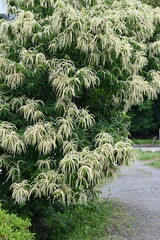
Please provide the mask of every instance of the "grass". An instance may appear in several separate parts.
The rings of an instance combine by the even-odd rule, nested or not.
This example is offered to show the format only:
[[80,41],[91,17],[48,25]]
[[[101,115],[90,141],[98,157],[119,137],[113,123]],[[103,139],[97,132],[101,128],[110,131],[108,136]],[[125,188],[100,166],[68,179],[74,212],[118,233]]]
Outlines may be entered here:
[[146,139],[132,139],[132,141],[136,144],[160,144],[160,140]]
[[[86,206],[82,206],[76,207],[73,211],[69,210],[64,213],[61,220],[65,230],[63,233],[62,229],[59,229],[60,234],[55,237],[54,234],[54,240],[106,240],[113,239],[112,237],[113,235],[115,240],[119,240],[123,239],[124,235],[131,235],[132,230],[131,223],[131,216],[127,215],[125,210],[122,204],[112,200],[107,200],[103,201],[98,201],[90,204]],[[57,224],[57,228],[61,227]]]
[[136,150],[137,156],[138,154],[138,159],[141,160],[145,160],[143,161],[148,160],[156,160],[153,162],[151,162],[144,165],[149,166],[159,169],[160,169],[160,151],[152,152],[148,151]]
[[148,166],[154,167],[155,168],[160,169],[160,160],[158,160],[156,161],[151,163],[145,164]]
[[137,156],[138,156],[138,160],[156,160],[160,159],[160,151],[153,152],[149,151],[136,150]]

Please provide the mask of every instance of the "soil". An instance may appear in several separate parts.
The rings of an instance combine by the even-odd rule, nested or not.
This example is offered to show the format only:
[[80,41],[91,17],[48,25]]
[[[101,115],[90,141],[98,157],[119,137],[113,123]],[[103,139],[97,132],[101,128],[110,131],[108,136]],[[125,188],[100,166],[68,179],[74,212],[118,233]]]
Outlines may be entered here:
[[122,229],[120,230],[124,233],[122,235],[121,232],[115,234],[111,239],[119,240],[160,240],[160,170],[144,165],[149,161],[139,161],[134,163],[134,165],[130,167],[124,167],[121,172],[121,175],[117,177],[117,179],[111,181],[105,185],[101,187],[102,194],[102,198],[116,199],[121,202],[124,206],[128,214],[133,217],[132,226],[132,231],[128,232],[128,229],[126,232],[126,226],[124,226],[124,230]]

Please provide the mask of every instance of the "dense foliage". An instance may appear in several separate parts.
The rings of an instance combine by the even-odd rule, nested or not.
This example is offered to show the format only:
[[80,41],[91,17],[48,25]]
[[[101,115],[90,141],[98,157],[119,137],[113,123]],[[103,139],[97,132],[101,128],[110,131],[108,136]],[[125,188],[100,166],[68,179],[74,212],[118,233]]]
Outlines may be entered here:
[[84,203],[98,194],[94,187],[103,177],[112,175],[118,166],[132,160],[134,156],[131,146],[127,139],[128,133],[129,120],[126,113],[131,106],[142,103],[145,98],[155,99],[160,91],[160,68],[159,64],[160,44],[158,37],[160,22],[160,11],[135,0],[116,1],[94,0],[30,0],[10,0],[10,11],[17,16],[14,21],[0,20],[0,93],[0,165],[2,172],[0,182],[0,198],[5,198],[7,204],[13,199],[22,206],[27,206],[30,213],[38,220],[49,204],[71,204]]
[[[149,100],[150,101],[146,100],[142,105],[133,107],[130,112],[129,114],[132,118],[131,119],[131,127],[130,131],[132,136],[134,137],[141,138],[153,137],[158,139],[160,124],[160,117],[159,110],[160,102],[160,98],[158,95],[158,99],[153,101]],[[142,0],[143,2],[151,5],[155,7],[160,7],[160,1],[158,0]],[[158,38],[159,40],[159,36],[157,36]],[[159,62],[157,62],[158,64],[159,66]]]
[[22,238],[26,240],[31,240],[35,239],[33,234],[28,230],[31,225],[32,224],[28,221],[30,220],[23,220],[15,215],[16,214],[9,214],[5,212],[5,211],[1,209],[1,205],[0,207],[0,239],[3,240],[22,240]]
[[160,100],[158,96],[158,99],[153,101],[146,101],[142,104],[139,106],[134,106],[129,113],[130,117],[131,115],[132,122],[130,131],[132,136],[132,137],[141,138],[145,138],[149,137],[154,139],[158,139],[159,138],[160,118],[160,114],[159,110],[160,106]]
[[[53,211],[45,223],[51,228],[47,230],[52,232],[53,240],[98,240],[103,239],[108,240],[114,238],[115,232],[118,233],[118,236],[123,238],[124,229],[130,233],[131,227],[131,220],[125,210],[123,205],[116,201],[112,201],[108,199],[106,200],[90,202],[89,201],[88,205],[79,205],[74,207],[72,206],[68,208],[64,213],[58,213]],[[120,229],[123,229],[122,237]],[[51,238],[48,240],[52,240]]]

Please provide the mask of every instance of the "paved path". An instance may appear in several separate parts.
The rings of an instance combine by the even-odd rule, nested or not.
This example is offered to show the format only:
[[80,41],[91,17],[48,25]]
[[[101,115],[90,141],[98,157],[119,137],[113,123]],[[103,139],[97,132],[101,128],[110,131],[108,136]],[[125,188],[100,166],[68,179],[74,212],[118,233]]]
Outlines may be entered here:
[[101,187],[102,195],[103,198],[114,198],[118,199],[124,203],[127,209],[136,219],[133,225],[133,229],[135,233],[135,236],[128,236],[123,238],[123,240],[160,240],[160,170],[155,169],[148,166],[143,166],[146,162],[142,161],[141,162],[137,162],[131,167],[127,167],[123,168],[121,174],[117,179],[112,181]]

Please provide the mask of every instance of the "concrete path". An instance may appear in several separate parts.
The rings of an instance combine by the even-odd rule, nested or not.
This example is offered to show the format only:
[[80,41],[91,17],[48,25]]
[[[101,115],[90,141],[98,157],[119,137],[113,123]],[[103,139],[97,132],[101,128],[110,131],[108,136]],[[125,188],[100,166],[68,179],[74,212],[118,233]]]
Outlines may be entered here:
[[122,171],[120,176],[118,176],[116,180],[113,180],[105,185],[101,187],[102,194],[102,198],[115,198],[123,202],[127,210],[130,214],[136,218],[133,225],[134,236],[128,236],[123,238],[123,240],[160,240],[160,170],[155,169],[148,166],[143,165],[147,162],[141,161],[135,163],[132,167],[124,167]]

